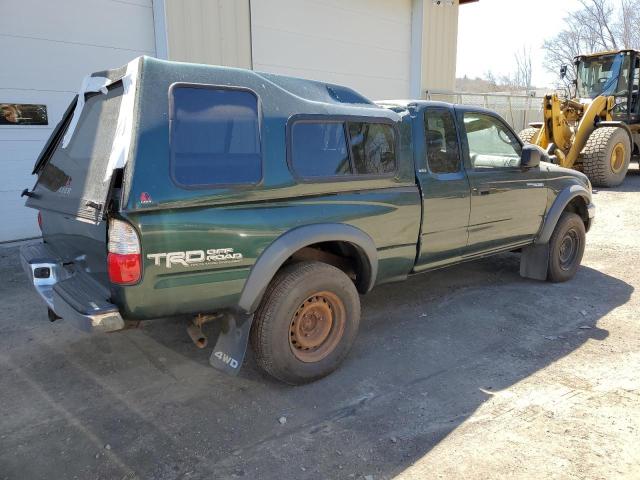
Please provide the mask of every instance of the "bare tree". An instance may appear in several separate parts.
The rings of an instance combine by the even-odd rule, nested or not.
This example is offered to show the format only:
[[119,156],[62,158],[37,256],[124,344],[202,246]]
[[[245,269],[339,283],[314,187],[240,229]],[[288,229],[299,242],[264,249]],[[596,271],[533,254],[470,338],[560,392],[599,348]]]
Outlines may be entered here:
[[622,0],[620,15],[620,19],[615,28],[616,34],[625,48],[640,48],[640,1],[636,0]]
[[531,52],[530,48],[523,46],[514,55],[514,69],[512,73],[507,75],[501,75],[497,80],[493,73],[489,70],[485,75],[485,80],[491,84],[495,85],[495,90],[504,91],[512,91],[530,90],[532,87],[532,75],[533,69],[532,65]]
[[[545,66],[548,71],[558,73],[561,65],[571,65],[575,56],[594,52],[627,48],[640,48],[640,0],[580,0],[581,8],[565,17],[565,28],[554,37],[545,41],[543,47],[546,51]],[[575,79],[575,72],[570,68],[567,73],[570,80]]]
[[484,77],[484,81],[485,79],[489,84],[494,92],[497,86],[497,80],[494,73],[490,70],[489,70],[485,73]]
[[463,91],[482,93],[501,92],[512,92],[525,90],[529,91],[532,87],[532,65],[531,52],[530,48],[523,46],[514,56],[515,62],[513,72],[509,75],[500,75],[498,78],[492,70],[487,70],[482,78],[471,79],[466,76],[456,80],[456,88]]
[[515,73],[515,82],[517,87],[526,89],[527,91],[531,89],[532,85],[532,75],[533,71],[532,64],[531,52],[530,48],[523,46],[515,55],[516,72]]

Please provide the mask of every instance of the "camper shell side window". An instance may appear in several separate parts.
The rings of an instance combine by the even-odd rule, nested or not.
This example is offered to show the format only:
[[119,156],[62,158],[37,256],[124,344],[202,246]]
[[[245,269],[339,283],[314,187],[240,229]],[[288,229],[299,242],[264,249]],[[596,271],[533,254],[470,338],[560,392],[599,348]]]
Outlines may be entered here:
[[247,88],[198,84],[176,83],[169,88],[170,129],[170,170],[173,181],[182,188],[215,188],[227,186],[256,185],[262,180],[262,161],[259,100],[257,94]]
[[399,148],[399,136],[397,128],[393,121],[383,118],[312,115],[297,115],[290,119],[287,130],[288,161],[290,169],[296,178],[303,181],[336,181],[345,180],[349,181],[372,178],[391,177],[397,175]]

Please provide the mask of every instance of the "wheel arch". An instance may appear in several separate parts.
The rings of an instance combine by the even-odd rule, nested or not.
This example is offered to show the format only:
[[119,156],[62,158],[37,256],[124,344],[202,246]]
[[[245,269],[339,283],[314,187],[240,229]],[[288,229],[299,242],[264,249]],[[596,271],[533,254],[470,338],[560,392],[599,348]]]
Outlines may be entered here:
[[546,215],[540,232],[536,240],[535,244],[547,244],[549,241],[557,223],[563,212],[570,211],[579,214],[585,223],[585,228],[588,229],[589,223],[588,206],[591,202],[591,194],[586,188],[580,185],[571,185],[562,190],[558,195]]
[[[372,289],[377,276],[378,266],[377,250],[375,244],[369,235],[354,226],[343,224],[314,224],[295,228],[284,233],[271,243],[260,255],[251,269],[240,296],[238,306],[243,310],[249,313],[254,312],[260,303],[267,287],[280,268],[290,259],[299,252],[304,252],[303,257],[308,254],[307,250],[320,245],[336,245],[343,244],[351,246],[358,262],[359,271],[356,285],[360,293],[365,293]],[[324,262],[332,264],[329,260]]]

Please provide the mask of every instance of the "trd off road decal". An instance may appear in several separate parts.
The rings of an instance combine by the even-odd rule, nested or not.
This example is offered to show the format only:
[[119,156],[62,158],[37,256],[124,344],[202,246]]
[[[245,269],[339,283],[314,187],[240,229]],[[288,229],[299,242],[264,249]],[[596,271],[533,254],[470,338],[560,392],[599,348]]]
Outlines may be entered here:
[[234,248],[222,248],[220,249],[196,250],[180,252],[172,252],[148,254],[147,258],[153,260],[155,265],[159,266],[163,265],[167,268],[171,268],[175,265],[179,265],[187,267],[192,266],[217,265],[236,263],[244,259],[241,253],[234,252]]

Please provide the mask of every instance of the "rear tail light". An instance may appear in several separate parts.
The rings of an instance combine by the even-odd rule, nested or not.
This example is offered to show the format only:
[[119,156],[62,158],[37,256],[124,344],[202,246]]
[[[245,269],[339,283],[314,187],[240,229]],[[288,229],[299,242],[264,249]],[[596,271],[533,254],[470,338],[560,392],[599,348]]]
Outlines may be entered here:
[[40,211],[39,211],[37,216],[37,220],[39,228],[41,231],[42,233],[42,215]]
[[139,239],[135,230],[129,223],[115,219],[111,219],[109,223],[108,238],[108,255],[107,259],[109,279],[112,283],[125,285],[137,283],[141,277],[141,252]]

